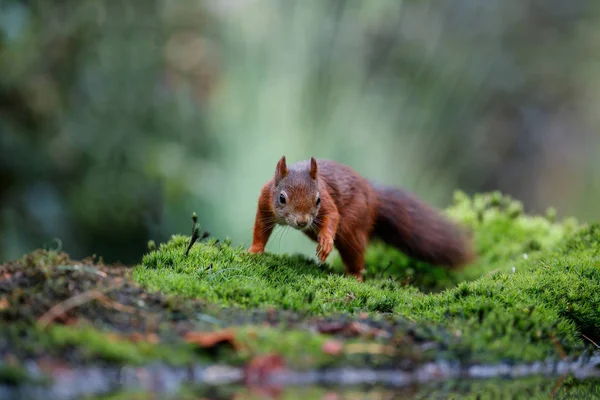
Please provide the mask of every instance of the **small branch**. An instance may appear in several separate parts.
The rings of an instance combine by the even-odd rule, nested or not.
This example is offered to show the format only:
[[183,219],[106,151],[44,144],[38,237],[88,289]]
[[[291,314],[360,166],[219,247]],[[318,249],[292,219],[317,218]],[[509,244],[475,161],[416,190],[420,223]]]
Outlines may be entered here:
[[78,265],[71,266],[67,265],[64,265],[56,267],[60,270],[77,271],[81,271],[91,273],[99,276],[103,278],[107,278],[107,274],[94,268],[86,266]]
[[102,292],[98,290],[91,290],[72,297],[54,306],[38,319],[39,326],[43,329],[58,317],[69,311],[71,309],[103,296]]
[[67,299],[55,305],[38,319],[38,323],[43,330],[46,327],[57,318],[74,308],[78,307],[90,301],[102,298],[106,292],[116,289],[119,285],[100,290],[96,289],[84,292]]
[[133,314],[138,310],[134,307],[125,305],[117,302],[111,299],[105,295],[101,295],[97,300],[107,307],[115,310],[121,312]]
[[586,335],[582,334],[581,335],[582,337],[586,339],[596,347],[596,348],[600,349],[600,346],[588,337]]

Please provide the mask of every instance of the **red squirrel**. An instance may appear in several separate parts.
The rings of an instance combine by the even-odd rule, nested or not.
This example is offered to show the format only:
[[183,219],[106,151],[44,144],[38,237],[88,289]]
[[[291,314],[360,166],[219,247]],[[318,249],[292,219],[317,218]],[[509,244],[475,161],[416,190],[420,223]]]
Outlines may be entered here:
[[460,267],[472,261],[475,257],[471,244],[460,228],[432,207],[405,191],[394,187],[376,184],[364,178],[350,167],[333,161],[312,158],[308,161],[301,161],[287,167],[285,155],[278,162],[274,176],[263,186],[259,197],[253,233],[253,240],[249,252],[254,254],[263,252],[275,225],[287,225],[301,231],[317,244],[317,256],[324,263],[335,246],[339,253],[347,273],[362,281],[365,253],[369,242],[375,237],[387,244],[395,247],[411,257],[436,265],[451,267]]

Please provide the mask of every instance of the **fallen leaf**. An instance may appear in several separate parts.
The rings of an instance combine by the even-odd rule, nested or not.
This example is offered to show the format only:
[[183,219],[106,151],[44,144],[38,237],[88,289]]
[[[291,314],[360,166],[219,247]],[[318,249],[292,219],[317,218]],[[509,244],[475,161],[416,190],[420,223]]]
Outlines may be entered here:
[[1,298],[0,301],[0,311],[8,308],[10,305],[7,299],[5,298]]
[[203,348],[212,348],[221,345],[230,345],[234,350],[239,350],[239,345],[236,341],[234,332],[230,330],[220,330],[222,331],[210,332],[189,332],[185,334],[184,339],[187,342]]
[[342,343],[336,340],[329,340],[323,344],[322,349],[323,352],[329,355],[338,355],[342,352],[343,348],[343,347]]
[[332,322],[322,322],[317,324],[317,328],[320,333],[327,334],[343,334],[347,336],[356,336],[361,335],[373,337],[389,337],[390,335],[387,331],[372,327],[367,324],[359,322],[343,322],[336,321]]
[[375,330],[368,325],[358,322],[352,322],[349,327],[350,332],[351,332],[358,335],[359,334],[366,334],[371,332]]
[[348,324],[344,322],[335,321],[333,322],[321,322],[317,324],[317,329],[320,333],[333,334],[338,333],[343,331],[347,328]]
[[146,341],[152,344],[158,344],[160,340],[158,335],[154,333],[150,333],[146,335]]
[[141,333],[137,332],[136,332],[129,334],[129,340],[130,340],[135,343],[143,341],[144,337]]
[[135,343],[140,342],[147,342],[152,344],[156,344],[159,342],[159,338],[157,334],[153,333],[143,334],[138,332],[134,332],[129,335],[129,340]]
[[106,339],[111,342],[122,342],[122,339],[120,335],[116,333],[111,332],[106,334]]
[[377,328],[372,327],[367,324],[362,323],[358,322],[352,322],[349,328],[350,331],[358,335],[363,335],[373,337],[390,337],[391,335],[390,333],[384,330]]

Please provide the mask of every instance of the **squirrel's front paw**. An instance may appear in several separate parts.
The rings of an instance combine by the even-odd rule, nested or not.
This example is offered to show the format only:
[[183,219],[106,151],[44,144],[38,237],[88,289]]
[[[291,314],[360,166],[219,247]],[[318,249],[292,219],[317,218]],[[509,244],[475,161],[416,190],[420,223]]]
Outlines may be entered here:
[[252,245],[248,251],[251,254],[263,254],[264,252],[264,247],[262,246],[256,245]]
[[318,240],[317,255],[322,262],[326,262],[325,261],[333,249],[334,241],[332,237],[327,235],[319,235]]

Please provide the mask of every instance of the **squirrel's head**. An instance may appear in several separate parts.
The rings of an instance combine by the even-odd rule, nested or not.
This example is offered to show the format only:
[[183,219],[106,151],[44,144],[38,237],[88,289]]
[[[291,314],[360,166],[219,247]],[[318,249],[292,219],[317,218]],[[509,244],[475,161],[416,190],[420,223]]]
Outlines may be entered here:
[[277,216],[280,223],[291,226],[296,229],[301,230],[309,229],[317,216],[321,203],[318,188],[318,168],[316,160],[312,157],[308,163],[298,163],[288,170],[285,155],[278,162],[274,178],[273,205],[274,212]]

